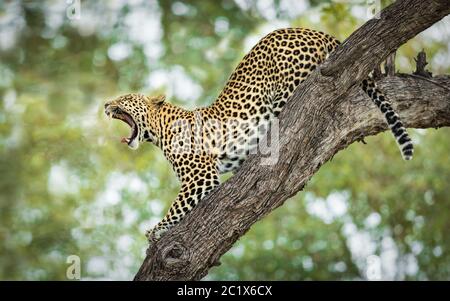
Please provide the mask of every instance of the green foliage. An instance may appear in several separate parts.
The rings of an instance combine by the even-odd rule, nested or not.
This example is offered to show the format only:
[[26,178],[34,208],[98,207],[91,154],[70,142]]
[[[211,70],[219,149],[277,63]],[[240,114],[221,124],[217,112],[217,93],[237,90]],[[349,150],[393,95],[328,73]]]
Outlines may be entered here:
[[[120,143],[120,136],[128,134],[129,128],[121,123],[107,121],[103,113],[103,102],[116,95],[133,91],[152,94],[166,91],[171,102],[190,108],[211,103],[218,94],[237,63],[253,43],[272,29],[283,26],[304,26],[326,31],[343,40],[366,20],[364,3],[352,5],[341,1],[269,1],[263,6],[260,1],[136,1],[132,4],[86,1],[81,2],[80,20],[68,19],[64,1],[9,1],[0,3],[0,213],[0,279],[24,279],[31,280],[66,279],[67,257],[73,254],[81,258],[82,279],[130,279],[137,270],[145,254],[146,242],[143,233],[160,219],[178,191],[178,182],[161,152],[148,144],[133,152]],[[448,194],[450,173],[448,129],[412,131],[417,151],[413,162],[403,162],[389,133],[367,139],[368,145],[354,144],[323,166],[304,191],[258,223],[223,257],[221,266],[212,270],[207,279],[366,279],[367,258],[376,254],[380,260],[384,279],[450,279],[449,241],[445,231],[450,228],[448,216],[450,204]],[[448,36],[430,33],[415,38],[400,49],[397,62],[399,70],[411,72],[413,55],[423,48],[428,52],[433,73],[449,73],[448,53]],[[446,26],[437,24],[438,30]]]

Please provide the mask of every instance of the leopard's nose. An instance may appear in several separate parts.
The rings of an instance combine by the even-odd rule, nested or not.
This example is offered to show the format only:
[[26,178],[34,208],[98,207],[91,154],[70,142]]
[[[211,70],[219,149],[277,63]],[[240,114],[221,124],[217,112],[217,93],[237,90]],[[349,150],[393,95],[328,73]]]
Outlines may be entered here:
[[112,113],[110,112],[112,108],[111,103],[112,102],[106,102],[104,105],[104,110],[105,114],[109,116]]

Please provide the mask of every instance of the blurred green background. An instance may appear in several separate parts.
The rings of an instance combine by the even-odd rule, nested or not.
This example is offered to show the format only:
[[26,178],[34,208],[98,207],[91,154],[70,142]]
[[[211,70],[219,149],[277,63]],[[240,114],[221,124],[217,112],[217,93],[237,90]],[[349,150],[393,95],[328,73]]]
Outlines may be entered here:
[[[145,230],[159,221],[178,192],[178,181],[159,150],[147,143],[134,152],[118,141],[129,132],[128,126],[120,122],[109,122],[103,115],[103,105],[106,100],[123,93],[138,92],[151,94],[166,93],[171,102],[189,108],[210,104],[219,93],[229,75],[242,57],[260,38],[274,29],[291,26],[308,27],[328,32],[342,40],[371,17],[366,1],[274,0],[166,1],[0,1],[0,280],[66,280],[67,256],[76,255],[81,258],[81,279],[131,280],[144,257],[146,247]],[[222,265],[212,269],[206,279],[221,280],[270,280],[429,279],[450,280],[450,195],[450,129],[411,130],[416,147],[415,160],[404,163],[389,132],[365,139],[368,144],[355,143],[321,168],[304,191],[258,223],[221,259]],[[450,19],[446,18],[402,47],[397,55],[397,69],[405,73],[413,70],[413,58],[420,49],[426,49],[433,74],[450,73]]]

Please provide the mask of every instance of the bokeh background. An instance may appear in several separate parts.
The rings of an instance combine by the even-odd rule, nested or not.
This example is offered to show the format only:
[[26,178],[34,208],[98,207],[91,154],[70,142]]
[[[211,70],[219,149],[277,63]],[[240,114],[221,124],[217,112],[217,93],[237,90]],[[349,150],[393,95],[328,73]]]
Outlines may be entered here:
[[[146,244],[144,231],[159,221],[178,192],[178,181],[159,150],[147,143],[134,152],[120,142],[120,137],[129,133],[128,126],[118,121],[108,122],[103,113],[103,102],[115,96],[128,92],[165,93],[171,102],[190,109],[213,102],[242,56],[264,35],[277,28],[291,26],[308,27],[328,32],[342,40],[371,17],[366,0],[336,1],[303,0],[135,1],[0,1],[0,280],[66,280],[67,256],[76,255],[81,258],[81,279],[130,280],[144,258]],[[315,175],[304,191],[258,223],[223,256],[221,266],[213,268],[205,279],[222,280],[332,280],[370,279],[403,280],[450,279],[450,129],[411,130],[416,147],[415,160],[404,163],[389,133],[367,138],[367,145],[356,143],[337,155]],[[398,71],[407,72],[414,70],[413,57],[422,49],[426,49],[433,74],[450,73],[450,19],[446,18],[401,47],[396,62]],[[385,6],[391,1],[381,1],[381,7]]]

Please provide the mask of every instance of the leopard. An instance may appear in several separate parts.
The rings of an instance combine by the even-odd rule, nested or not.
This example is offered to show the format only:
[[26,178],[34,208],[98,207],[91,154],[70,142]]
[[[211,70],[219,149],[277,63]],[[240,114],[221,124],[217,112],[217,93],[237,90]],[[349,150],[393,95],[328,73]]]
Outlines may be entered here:
[[[157,241],[170,229],[179,223],[199,202],[220,185],[220,175],[230,172],[235,173],[254,150],[272,122],[274,122],[293,93],[315,69],[319,67],[341,43],[335,37],[323,32],[306,28],[282,28],[267,34],[245,55],[233,72],[215,101],[208,106],[188,110],[167,101],[165,95],[149,96],[139,93],[132,93],[119,96],[105,103],[105,114],[126,123],[131,127],[131,135],[120,140],[133,149],[137,149],[140,143],[149,142],[161,149],[165,157],[170,163],[181,184],[180,191],[164,217],[156,226],[145,233],[150,242]],[[383,115],[388,127],[391,131],[400,149],[403,159],[411,160],[414,150],[412,141],[405,127],[386,96],[378,87],[372,75],[368,75],[359,85]]]

